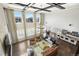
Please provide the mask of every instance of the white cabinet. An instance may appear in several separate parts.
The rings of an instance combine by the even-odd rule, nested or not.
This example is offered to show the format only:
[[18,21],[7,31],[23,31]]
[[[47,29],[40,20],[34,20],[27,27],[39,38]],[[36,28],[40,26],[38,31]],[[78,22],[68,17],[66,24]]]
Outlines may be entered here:
[[70,43],[76,45],[77,41],[75,38],[69,37],[65,35],[56,35],[57,39],[60,39]]

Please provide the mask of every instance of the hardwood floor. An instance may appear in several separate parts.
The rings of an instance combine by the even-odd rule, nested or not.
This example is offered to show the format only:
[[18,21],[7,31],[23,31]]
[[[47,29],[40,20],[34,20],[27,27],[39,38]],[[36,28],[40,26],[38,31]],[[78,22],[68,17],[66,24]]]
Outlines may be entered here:
[[12,55],[15,56],[19,56],[25,53],[26,53],[27,45],[27,39],[26,41],[15,44],[12,46]]
[[[27,41],[28,39],[27,39],[23,41],[15,44],[13,44],[12,49],[12,55],[15,56],[19,56],[23,54],[27,53],[27,49],[28,45],[27,47]],[[29,44],[33,44],[34,41],[35,44],[34,40],[36,38],[31,38],[31,39],[28,40],[33,40],[29,42],[32,42]],[[39,35],[37,38],[36,36],[37,41],[36,39],[37,42],[41,40],[38,39],[40,39]]]
[[[77,47],[70,44],[62,40],[59,40],[58,43],[59,46],[57,56],[71,56],[75,55],[77,48]],[[26,40],[24,41],[23,41],[19,43],[13,45],[12,50],[12,55],[15,56],[20,56],[28,52],[26,51],[28,46],[27,45],[27,40]]]
[[64,41],[60,39],[59,39],[57,43],[59,44],[58,56],[75,56],[76,52],[78,47],[69,43]]

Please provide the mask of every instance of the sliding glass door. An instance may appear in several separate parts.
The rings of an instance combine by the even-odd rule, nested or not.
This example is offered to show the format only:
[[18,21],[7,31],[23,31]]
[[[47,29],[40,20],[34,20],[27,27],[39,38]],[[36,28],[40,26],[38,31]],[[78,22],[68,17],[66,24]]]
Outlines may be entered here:
[[36,34],[37,36],[40,35],[40,14],[38,12],[36,15]]
[[16,23],[16,29],[18,40],[19,41],[21,41],[25,39],[24,28],[24,24],[22,16],[22,12],[20,11],[14,11],[14,16]]
[[[17,37],[15,39],[14,42],[19,42],[19,41],[22,41],[29,38],[33,38],[40,35],[40,34],[41,33],[43,28],[42,28],[43,26],[44,19],[43,18],[44,18],[43,16],[44,16],[43,14],[39,14],[40,13],[26,12],[24,11],[23,13],[22,11],[18,11],[18,10],[13,10],[13,14],[12,17],[9,17],[12,18],[13,17],[14,19],[11,20],[16,20],[14,21],[14,25],[12,25],[12,28],[14,26],[15,30],[16,33],[12,34],[12,35],[16,34],[15,36]],[[14,30],[13,28],[11,31]],[[15,26],[14,25],[15,25]]]
[[34,24],[33,13],[31,12],[26,12],[25,16],[26,24],[26,34],[27,38],[29,38],[33,37],[34,33],[35,33],[34,30]]

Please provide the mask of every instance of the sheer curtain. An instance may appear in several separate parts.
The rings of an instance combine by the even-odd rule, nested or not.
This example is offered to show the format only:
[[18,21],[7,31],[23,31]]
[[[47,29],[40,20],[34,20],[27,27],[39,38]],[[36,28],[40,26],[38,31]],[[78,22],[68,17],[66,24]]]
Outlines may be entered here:
[[8,29],[11,35],[12,39],[12,43],[16,43],[18,41],[16,29],[16,26],[14,18],[13,10],[11,9],[5,9],[6,13],[6,17],[7,21]]

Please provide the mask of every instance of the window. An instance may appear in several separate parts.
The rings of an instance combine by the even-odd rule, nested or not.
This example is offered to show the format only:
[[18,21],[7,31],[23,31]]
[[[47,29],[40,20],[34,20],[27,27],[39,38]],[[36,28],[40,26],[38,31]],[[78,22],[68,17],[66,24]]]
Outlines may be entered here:
[[36,22],[40,22],[40,14],[36,14]]
[[20,11],[14,11],[14,18],[15,16],[16,23],[21,22],[21,19],[22,15]]
[[33,14],[30,12],[26,14],[26,21],[32,23],[33,23]]
[[39,17],[37,17],[36,20],[36,22],[39,22]]
[[21,41],[25,39],[25,35],[24,28],[24,24],[22,16],[22,12],[17,10],[18,11],[14,11],[14,15],[16,23],[16,29],[18,41]]
[[29,18],[27,18],[26,21],[29,22],[33,22],[33,18],[31,17]]
[[16,19],[16,23],[19,22],[21,22],[21,18],[19,17],[14,18]]

